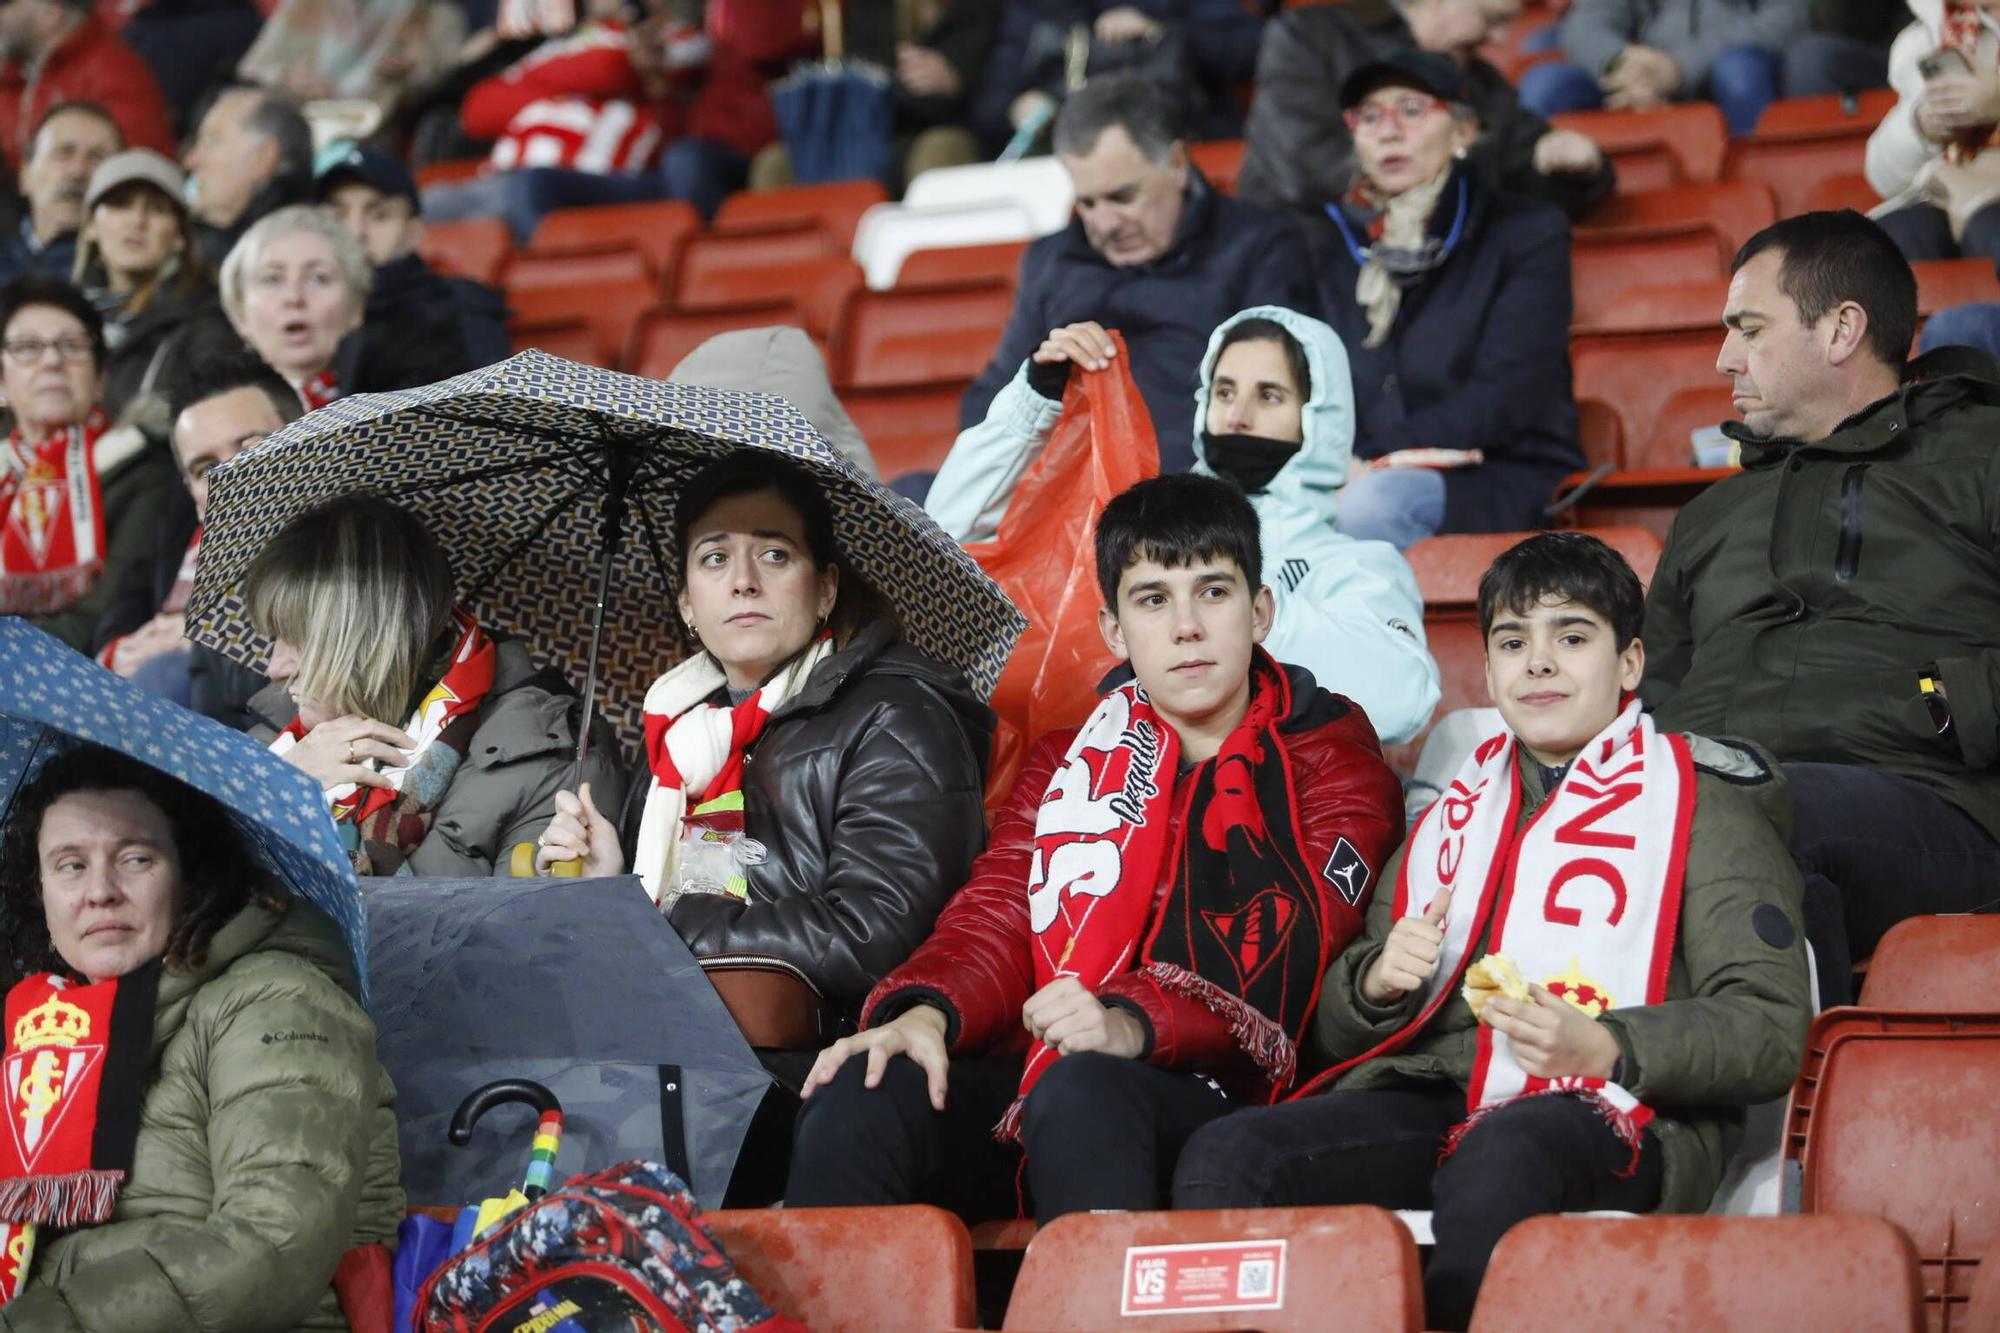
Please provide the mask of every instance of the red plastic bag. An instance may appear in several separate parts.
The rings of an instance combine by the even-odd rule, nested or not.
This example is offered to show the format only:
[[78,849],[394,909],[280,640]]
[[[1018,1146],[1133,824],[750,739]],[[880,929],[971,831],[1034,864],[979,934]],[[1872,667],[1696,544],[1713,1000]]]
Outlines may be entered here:
[[1102,598],[1097,584],[1093,546],[1096,518],[1110,498],[1159,471],[1158,447],[1148,410],[1130,375],[1123,337],[1110,333],[1120,350],[1103,371],[1074,371],[1069,378],[1060,415],[1046,447],[1017,488],[992,540],[966,547],[1022,611],[1029,623],[996,687],[991,703],[999,717],[990,763],[987,804],[990,811],[1005,798],[1033,740],[1051,729],[1081,725],[1097,702],[1096,684],[1116,662],[1097,627]]

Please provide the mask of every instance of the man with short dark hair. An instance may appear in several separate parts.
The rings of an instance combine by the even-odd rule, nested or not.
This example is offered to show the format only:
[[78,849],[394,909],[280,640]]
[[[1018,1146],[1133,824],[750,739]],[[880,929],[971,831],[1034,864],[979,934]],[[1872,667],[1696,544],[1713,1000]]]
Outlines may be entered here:
[[92,0],[12,0],[0,6],[0,153],[18,170],[29,148],[29,137],[52,108],[64,102],[91,102],[104,109],[118,128],[125,146],[147,147],[171,156],[174,152],[171,115],[150,68],[93,10]]
[[1644,634],[1649,662],[1641,693],[1666,726],[1755,739],[1785,761],[1798,812],[1791,847],[1805,874],[1807,934],[1816,950],[1823,1004],[1843,1004],[1851,993],[1851,969],[1896,921],[1914,914],[1986,910],[2000,900],[2000,481],[2000,366],[1981,352],[1946,346],[1904,364],[1917,316],[1915,277],[1886,232],[1858,213],[1816,212],[1784,220],[1754,236],[1736,256],[1718,370],[1730,377],[1743,422],[1723,426],[1741,445],[1744,471],[1714,485],[1681,510],[1652,584]]
[[91,176],[99,164],[124,146],[116,123],[102,107],[84,101],[58,104],[44,115],[32,138],[31,149],[19,177],[28,208],[15,233],[0,241],[0,285],[33,271],[68,280],[75,259],[77,234],[84,218],[84,197]]
[[1122,331],[1132,359],[1130,369],[1153,420],[1163,472],[1186,471],[1193,463],[1191,396],[1209,333],[1229,315],[1254,305],[1275,305],[1312,315],[1317,307],[1304,240],[1289,221],[1217,192],[1190,162],[1172,104],[1162,91],[1139,75],[1116,74],[1093,80],[1067,101],[1055,124],[1055,148],[1076,189],[1076,218],[1066,229],[1032,244],[1023,259],[1014,308],[990,364],[968,389],[960,408],[962,427],[983,419],[994,396],[1036,348],[1072,324]]
[[282,95],[246,84],[221,89],[206,106],[183,164],[195,184],[191,206],[201,247],[212,263],[219,264],[237,240],[254,222],[283,206],[310,201],[313,181],[313,143],[310,127],[296,108]]

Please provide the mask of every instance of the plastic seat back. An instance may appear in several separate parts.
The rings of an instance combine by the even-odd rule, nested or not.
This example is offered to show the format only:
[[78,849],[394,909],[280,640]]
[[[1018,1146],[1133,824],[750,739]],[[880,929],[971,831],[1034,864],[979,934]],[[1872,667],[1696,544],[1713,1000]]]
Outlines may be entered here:
[[[1445,535],[1423,539],[1407,549],[1405,555],[1417,577],[1427,613],[1449,611],[1471,613],[1476,606],[1479,580],[1497,556],[1534,534],[1529,532]],[[1601,527],[1586,530],[1618,552],[1631,564],[1643,585],[1649,584],[1662,550],[1660,538],[1649,530],[1633,527]]]
[[766,191],[742,191],[726,197],[718,209],[711,224],[716,232],[766,228],[776,225],[810,224],[819,226],[831,237],[835,248],[844,254],[851,246],[862,215],[872,206],[887,201],[887,193],[880,183],[871,179],[800,185]]
[[1863,172],[1846,172],[1824,177],[1816,183],[1806,197],[1805,211],[1815,211],[1849,209],[1865,213],[1880,203],[1880,198]]
[[913,472],[938,470],[959,434],[959,408],[967,382],[956,381],[937,385],[843,390],[839,397],[871,451],[881,476],[888,480]]
[[1919,314],[1927,317],[1944,309],[1968,303],[2000,301],[2000,280],[1991,261],[1984,258],[1919,261],[1910,265],[1917,278]]
[[1758,182],[1739,181],[1671,186],[1661,189],[1617,193],[1596,205],[1576,227],[1577,238],[1651,228],[1707,226],[1715,232],[1726,254],[1731,255],[1754,234],[1777,220],[1775,201],[1769,189]]
[[1579,233],[1574,237],[1572,251],[1573,325],[1581,329],[1596,326],[1618,309],[1624,291],[1646,278],[1671,277],[1687,282],[1718,281],[1725,276],[1725,260],[1717,233],[1705,224],[1687,224],[1676,227],[1597,233]]
[[933,169],[922,173],[910,182],[902,202],[916,208],[989,204],[1015,202],[1028,211],[1033,235],[1040,236],[1061,229],[1070,219],[1074,201],[1074,186],[1059,159],[1049,156],[1008,163],[989,163]]
[[703,283],[682,282],[677,288],[677,307],[692,310],[789,300],[797,306],[808,330],[821,339],[830,338],[851,295],[864,286],[860,267],[842,254],[810,259],[768,263],[761,266],[722,271]]
[[1694,465],[1692,435],[1695,430],[1737,419],[1731,389],[1725,382],[1709,387],[1682,389],[1670,395],[1661,410],[1652,433],[1635,456],[1628,451],[1628,463],[1635,468],[1661,469],[1687,468]]
[[1705,328],[1647,333],[1581,334],[1571,339],[1573,391],[1577,399],[1592,398],[1610,405],[1618,415],[1625,441],[1649,440],[1661,411],[1674,392],[1689,388],[1710,388],[1725,382],[1715,368],[1724,333],[1718,323]]
[[1756,132],[1760,134],[1782,134],[1837,129],[1871,131],[1895,108],[1898,98],[1894,89],[1884,87],[1865,90],[1854,96],[1838,94],[1776,99],[1765,106],[1758,118]]
[[1071,1214],[1042,1227],[1028,1247],[1002,1327],[1014,1330],[1095,1330],[1123,1327],[1171,1332],[1254,1328],[1268,1333],[1419,1330],[1422,1306],[1416,1246],[1393,1214],[1373,1207]]
[[687,355],[715,335],[745,329],[786,325],[804,328],[804,320],[795,303],[783,300],[700,311],[679,311],[657,306],[641,315],[625,358],[625,367],[632,373],[652,379],[666,379]]
[[1219,192],[1231,195],[1235,194],[1245,153],[1245,142],[1241,138],[1199,142],[1190,145],[1188,151],[1192,162]]
[[439,272],[468,278],[497,286],[513,248],[512,233],[504,222],[493,218],[476,218],[459,221],[426,223],[419,251],[426,263]]
[[713,1211],[703,1215],[738,1270],[769,1306],[818,1333],[898,1333],[973,1327],[976,1323],[971,1244],[964,1226],[954,1215],[932,1206]]
[[1873,1333],[1916,1333],[1922,1323],[1919,1271],[1910,1243],[1894,1225],[1871,1217],[1771,1217],[1665,1216],[1602,1218],[1551,1215],[1533,1218],[1511,1229],[1496,1248],[1471,1319],[1472,1333],[1509,1333],[1558,1323],[1602,1333],[1651,1333],[1666,1328],[1712,1333],[1764,1333],[1778,1329],[1866,1329]]
[[1013,286],[1017,281],[1022,258],[1028,243],[1022,240],[924,249],[912,252],[903,261],[895,281],[897,287],[906,288],[1001,280]]
[[669,291],[674,304],[686,308],[733,304],[767,297],[763,292],[751,293],[744,288],[757,286],[756,272],[770,266],[815,260],[842,253],[832,245],[826,231],[809,223],[727,233],[704,233],[691,237],[684,246]]
[[853,255],[867,273],[869,285],[878,291],[905,284],[904,272],[913,255],[943,249],[950,250],[1009,245],[1023,247],[1037,234],[1027,209],[1018,202],[1004,200],[987,204],[917,207],[904,204],[885,204],[872,209],[863,219],[853,246]]
[[700,230],[700,218],[691,205],[680,199],[558,209],[545,215],[536,230],[529,247],[534,253],[557,254],[617,245],[638,251],[657,280],[672,273],[680,249],[688,238]]
[[544,320],[509,320],[508,331],[511,350],[516,353],[532,348],[585,364],[610,367],[611,363],[606,359],[597,334],[590,321],[580,318]]
[[1827,179],[1863,170],[1867,143],[1873,124],[1862,126],[1801,131],[1781,134],[1757,134],[1731,143],[1727,169],[1728,179],[1760,181],[1772,188],[1782,217],[1804,212],[1814,190]]
[[1640,274],[1641,281],[1626,286],[1606,308],[1599,310],[1587,328],[1579,331],[1594,333],[1634,333],[1703,331],[1715,336],[1719,352],[1720,320],[1727,300],[1728,278],[1718,277],[1688,281],[1653,281],[1657,274]]
[[1874,950],[1859,999],[1862,1008],[1958,1014],[1993,1010],[1992,982],[2000,973],[2000,915],[1929,915],[1907,918],[1888,930]]
[[[1719,109],[1711,102],[1688,102],[1646,111],[1615,110],[1566,112],[1550,117],[1552,126],[1576,130],[1598,142],[1617,164],[1620,192],[1650,189],[1682,182],[1705,183],[1721,179],[1728,139],[1727,126]],[[1661,152],[1671,158],[1679,180],[1656,180],[1657,171],[1627,172],[1628,160],[1636,164],[1654,161]]]
[[1013,288],[1005,282],[990,281],[949,286],[857,293],[849,303],[836,347],[834,383],[843,387],[869,388],[969,380],[978,374],[992,355],[1013,304]]
[[626,349],[638,318],[659,299],[643,255],[636,250],[622,246],[560,254],[519,253],[510,261],[506,275],[507,301],[515,319],[532,324],[581,319],[589,324],[597,338],[596,364],[615,368]]

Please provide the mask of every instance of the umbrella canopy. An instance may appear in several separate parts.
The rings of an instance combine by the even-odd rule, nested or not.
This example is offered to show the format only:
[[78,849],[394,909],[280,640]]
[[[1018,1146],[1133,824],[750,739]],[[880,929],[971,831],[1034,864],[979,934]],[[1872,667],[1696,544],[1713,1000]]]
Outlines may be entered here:
[[[258,552],[292,517],[320,502],[354,491],[376,492],[417,512],[451,557],[461,592],[488,625],[516,632],[577,680],[602,682],[605,710],[629,745],[638,743],[644,691],[678,649],[673,505],[684,483],[707,464],[740,448],[767,450],[808,472],[827,495],[843,557],[887,597],[914,645],[962,669],[981,695],[989,694],[1025,621],[988,576],[919,507],[856,472],[790,403],[771,395],[650,380],[589,367],[531,350],[494,366],[419,389],[341,399],[274,434],[214,472],[198,575],[186,614],[193,638],[254,669],[265,666],[271,646],[250,626],[242,593],[244,573]],[[591,607],[605,585],[613,602],[595,658]]]
[[498,1079],[526,1078],[546,1087],[559,1101],[565,1118],[556,1178],[638,1157],[686,1165],[685,1175],[706,1207],[719,1205],[752,1115],[770,1081],[687,946],[632,876],[593,880],[375,878],[366,884],[382,1061],[395,1082],[405,1189],[416,1204],[457,1204],[502,1191],[517,1177],[538,1118],[529,1107],[495,1107],[463,1149],[447,1141],[453,1115],[468,1093]]
[[318,783],[242,734],[138,688],[17,617],[0,618],[0,813],[49,757],[78,742],[91,742],[125,754],[216,799],[229,810],[240,832],[291,890],[321,908],[341,926],[353,955],[366,1000],[369,994],[364,913],[356,878],[332,824]]

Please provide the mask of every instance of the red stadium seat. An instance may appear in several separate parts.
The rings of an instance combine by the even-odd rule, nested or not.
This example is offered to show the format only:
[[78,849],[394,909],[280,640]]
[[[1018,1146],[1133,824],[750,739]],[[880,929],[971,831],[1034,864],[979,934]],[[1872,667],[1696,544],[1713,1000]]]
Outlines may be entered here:
[[944,287],[858,292],[850,302],[836,347],[834,383],[842,387],[869,388],[968,380],[978,374],[992,355],[1013,303],[1013,291],[1007,283],[987,282]]
[[1235,194],[1245,151],[1245,142],[1241,138],[1193,143],[1189,148],[1189,158],[1216,189],[1225,194]]
[[967,384],[956,381],[942,384],[874,389],[845,389],[839,398],[868,444],[881,476],[887,481],[912,472],[934,471],[942,464],[959,432],[959,406]]
[[1832,129],[1872,131],[1896,105],[1898,99],[1895,90],[1886,87],[1866,90],[1851,99],[1839,94],[1778,99],[1766,105],[1758,118],[1756,129],[1757,134],[1784,134]]
[[[1755,233],[1778,219],[1771,190],[1756,182],[1721,182],[1672,186],[1664,189],[1617,193],[1600,203],[1577,226],[1578,238],[1628,230],[1708,225],[1719,239],[1725,255],[1731,255]],[[1658,277],[1670,276],[1665,270]]]
[[1826,1010],[1814,1021],[1787,1113],[1786,1156],[1799,1181],[1799,1210],[1806,1213],[1866,1215],[1886,1219],[1907,1233],[1924,1267],[1924,1288],[1936,1327],[1952,1327],[1952,1314],[1964,1304],[1979,1257],[2000,1240],[2000,1119],[1989,1112],[2000,1099],[2000,1016],[1985,1014],[1894,1013],[1850,1008]]
[[1696,281],[1653,282],[1645,281],[1625,287],[1614,302],[1598,313],[1588,333],[1704,331],[1712,334],[1719,352],[1722,333],[1721,319],[1729,285],[1726,277],[1713,277]]
[[[1418,1254],[1408,1232],[1391,1213],[1373,1207],[1069,1214],[1043,1227],[1029,1244],[1002,1328],[1053,1333],[1058,1330],[1145,1329],[1162,1333],[1253,1328],[1270,1333],[1354,1331],[1415,1333],[1422,1325]],[[1196,1264],[1208,1270],[1241,1262],[1228,1291],[1182,1286],[1177,1274]]]
[[[1709,102],[1690,102],[1642,112],[1619,110],[1566,112],[1550,117],[1552,126],[1580,131],[1600,144],[1618,167],[1618,189],[1623,192],[1647,190],[1684,182],[1705,183],[1720,180],[1728,141],[1727,128],[1719,108]],[[1671,179],[1660,179],[1662,161],[1671,161]]]
[[420,191],[431,186],[467,181],[477,175],[486,164],[486,158],[464,158],[433,161],[415,169],[413,176]]
[[1577,232],[1572,244],[1573,326],[1580,329],[1595,327],[1618,310],[1623,291],[1652,275],[1672,274],[1685,281],[1719,280],[1724,276],[1726,260],[1715,231],[1700,224],[1679,229],[1625,230],[1609,233]]
[[643,255],[652,274],[663,283],[670,276],[681,245],[701,227],[698,213],[684,201],[668,200],[553,210],[543,217],[528,248],[534,253],[564,253],[616,245],[636,250]]
[[1557,1324],[1602,1333],[1651,1333],[1660,1329],[1702,1330],[1706,1333],[1761,1333],[1781,1329],[1866,1329],[1873,1333],[1917,1333],[1922,1321],[1916,1254],[1898,1228],[1873,1217],[1788,1217],[1662,1216],[1611,1218],[1550,1215],[1529,1219],[1510,1230],[1495,1249],[1471,1318],[1472,1333],[1510,1333]]
[[1614,468],[1623,466],[1625,448],[1621,424],[1615,411],[1610,406],[1593,399],[1578,400],[1578,436],[1587,467],[1593,469],[1603,466]]
[[713,229],[719,232],[766,228],[778,224],[810,224],[820,226],[832,239],[836,252],[847,253],[862,215],[870,207],[887,201],[887,193],[880,183],[871,179],[803,185],[763,191],[743,191],[727,196],[714,216]]
[[[1427,621],[1433,613],[1448,612],[1470,617],[1476,605],[1479,580],[1497,556],[1533,534],[1528,532],[1441,535],[1420,540],[1404,552],[1417,578],[1425,602]],[[1624,556],[1644,584],[1649,584],[1663,547],[1657,535],[1639,528],[1605,527],[1589,531]]]
[[1692,433],[1697,429],[1736,419],[1731,388],[1726,382],[1714,386],[1681,389],[1669,396],[1662,408],[1649,438],[1641,442],[1637,453],[1628,450],[1628,465],[1633,468],[1662,470],[1685,469],[1693,466]]
[[1570,341],[1575,397],[1596,399],[1609,405],[1619,416],[1623,437],[1627,442],[1649,440],[1662,409],[1672,393],[1685,388],[1710,388],[1723,381],[1714,367],[1723,342],[1719,322],[1706,328],[1668,332],[1578,335]]
[[753,267],[710,270],[699,282],[690,279],[685,261],[676,288],[675,306],[689,310],[788,300],[797,306],[808,330],[821,339],[830,339],[851,296],[863,287],[864,279],[859,266],[846,256],[823,256],[815,259],[767,263]]
[[2000,974],[2000,915],[1927,915],[1905,919],[1890,929],[1875,947],[1863,985],[1859,1005],[1872,1010],[1924,1011],[1934,1013],[1993,1011],[1993,979]]
[[784,300],[698,311],[681,311],[657,306],[641,314],[624,360],[625,368],[634,374],[653,379],[666,379],[686,356],[711,337],[736,330],[784,325],[804,328],[804,319],[795,303]]
[[1823,177],[1812,188],[1806,197],[1804,211],[1851,209],[1860,212],[1867,212],[1879,203],[1880,199],[1864,173],[1857,171]]
[[1758,134],[1730,143],[1726,179],[1742,181],[1759,181],[1770,187],[1776,198],[1780,216],[1789,216],[1805,211],[1816,187],[1830,178],[1854,174],[1862,169],[1872,125],[1799,131],[1781,134]]
[[515,255],[506,269],[507,300],[516,319],[536,323],[570,319],[583,319],[591,325],[598,341],[597,365],[616,366],[627,345],[639,316],[658,301],[644,255],[629,247],[606,247],[593,250],[548,255],[525,252]]
[[512,234],[506,224],[498,219],[482,218],[426,224],[419,250],[426,263],[441,273],[464,277],[497,286],[513,248]]
[[822,228],[809,223],[780,225],[728,233],[701,233],[689,238],[683,248],[671,285],[666,289],[677,305],[716,305],[749,299],[735,294],[735,284],[746,272],[752,274],[770,265],[798,263],[842,254]]
[[1952,1326],[1956,1333],[2000,1333],[2000,1248],[1983,1256],[1971,1288],[1970,1299]]
[[2000,301],[2000,279],[1996,274],[1993,262],[1984,258],[1919,261],[1911,265],[1917,279],[1919,313],[1928,316],[1940,310],[1971,302]]
[[935,1207],[915,1206],[721,1210],[703,1216],[745,1281],[774,1309],[818,1333],[910,1333],[976,1326],[971,1244],[963,1224],[953,1215]]
[[942,247],[913,251],[905,258],[896,276],[895,285],[900,288],[947,285],[976,281],[1003,281],[1011,285],[1016,284],[1022,257],[1029,242],[1022,240],[963,246]]
[[611,362],[605,358],[596,331],[588,320],[576,318],[545,320],[509,320],[508,331],[511,350],[517,353],[532,347],[580,363],[610,367]]

